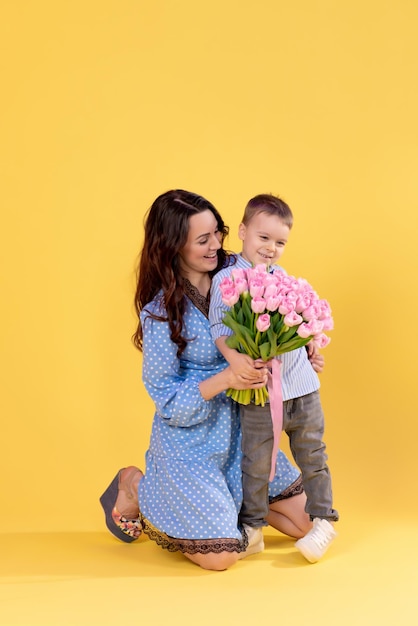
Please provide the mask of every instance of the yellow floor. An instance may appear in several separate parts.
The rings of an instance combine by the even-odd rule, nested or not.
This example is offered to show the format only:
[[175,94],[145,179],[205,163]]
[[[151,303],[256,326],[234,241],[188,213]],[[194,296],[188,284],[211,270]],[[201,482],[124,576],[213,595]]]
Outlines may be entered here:
[[132,545],[119,543],[107,533],[41,534],[0,534],[0,626],[27,626],[142,625],[146,624],[174,626],[179,625],[255,625],[273,618],[274,625],[311,626],[327,624],[357,626],[414,625],[418,623],[417,577],[418,547],[418,519],[400,520],[345,515],[337,527],[339,535],[326,557],[318,564],[309,565],[295,549],[292,541],[270,528],[265,529],[265,552],[242,561],[229,571],[217,573],[204,571],[185,560],[180,554],[169,554],[144,537]]

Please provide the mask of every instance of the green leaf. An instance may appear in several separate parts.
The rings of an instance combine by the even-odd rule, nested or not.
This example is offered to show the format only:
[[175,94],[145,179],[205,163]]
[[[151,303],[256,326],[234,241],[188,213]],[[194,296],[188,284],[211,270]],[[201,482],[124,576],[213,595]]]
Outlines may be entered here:
[[272,326],[270,326],[267,331],[267,336],[270,342],[275,344],[276,342],[277,337],[277,333],[273,330]]
[[298,326],[294,326],[289,328],[284,332],[280,335],[279,340],[280,344],[282,344],[286,342],[290,339],[296,334]]
[[263,360],[264,361],[268,361],[270,358],[271,346],[270,342],[265,342],[259,345],[259,347],[260,355]]
[[232,328],[231,325],[231,323],[235,322],[235,320],[233,316],[229,310],[228,312],[226,312],[222,319],[222,321],[227,327]]
[[275,356],[275,351],[277,344],[277,335],[273,330],[271,326],[270,326],[267,332],[267,335],[270,346],[270,350],[267,361]]
[[244,319],[248,322],[247,326],[252,327],[253,324],[254,314],[250,306],[248,296],[247,298],[243,298],[242,303],[242,310],[244,317]]
[[280,345],[276,353],[277,355],[292,351],[301,347],[305,346],[313,337],[313,336],[306,338],[302,338],[298,336]]
[[236,336],[235,335],[231,335],[226,339],[226,343],[231,349],[240,350],[240,344]]
[[276,335],[279,335],[282,329],[283,325],[283,321],[284,317],[281,315],[276,315],[272,316],[272,329]]
[[259,352],[257,346],[253,340],[250,334],[248,329],[244,326],[239,324],[232,320],[229,320],[228,326],[233,330],[238,340],[244,348],[247,354],[253,358],[259,358]]

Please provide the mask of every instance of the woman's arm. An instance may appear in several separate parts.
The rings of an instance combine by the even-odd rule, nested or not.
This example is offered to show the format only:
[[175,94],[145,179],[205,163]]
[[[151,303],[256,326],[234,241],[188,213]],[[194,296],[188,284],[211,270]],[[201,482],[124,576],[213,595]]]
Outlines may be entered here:
[[229,365],[221,372],[203,381],[199,385],[200,393],[205,400],[209,400],[218,394],[230,388],[241,390],[248,389],[256,389],[264,387],[267,383],[267,376],[268,372],[267,368],[258,369],[259,375],[258,379],[250,382],[244,382],[241,377],[234,374],[232,369]]
[[155,320],[144,314],[141,318],[143,326],[143,359],[142,378],[147,391],[154,402],[158,415],[171,425],[184,427],[191,426],[203,422],[207,417],[211,409],[211,399],[230,388],[243,389],[263,387],[267,382],[267,370],[260,370],[260,377],[251,384],[240,381],[229,366],[211,376],[208,370],[185,370],[181,368],[180,360],[177,356],[177,347],[170,339],[169,323]]

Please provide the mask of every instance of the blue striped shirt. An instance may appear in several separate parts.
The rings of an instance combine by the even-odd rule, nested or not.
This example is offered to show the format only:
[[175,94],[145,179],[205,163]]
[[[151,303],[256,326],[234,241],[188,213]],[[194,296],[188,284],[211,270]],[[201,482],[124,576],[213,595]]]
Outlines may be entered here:
[[[320,385],[319,379],[316,373],[313,369],[309,361],[305,347],[291,351],[279,356],[282,362],[282,391],[284,400],[288,400],[311,393],[319,389]],[[240,255],[236,255],[236,263],[220,271],[213,277],[212,282],[209,315],[211,334],[214,341],[221,336],[233,335],[233,331],[223,324],[222,320],[225,312],[229,309],[222,301],[221,292],[219,286],[224,277],[230,275],[232,269],[237,268],[247,269],[252,266]],[[285,271],[278,264],[271,267],[273,271]]]

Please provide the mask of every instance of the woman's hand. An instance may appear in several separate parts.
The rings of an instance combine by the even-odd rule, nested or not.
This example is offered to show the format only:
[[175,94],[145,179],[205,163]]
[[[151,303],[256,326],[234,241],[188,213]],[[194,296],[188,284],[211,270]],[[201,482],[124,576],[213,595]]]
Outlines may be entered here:
[[250,356],[234,350],[230,352],[228,361],[234,373],[241,382],[253,382],[259,380],[259,373],[258,371],[259,367]]
[[238,389],[236,390],[256,389],[261,388],[267,385],[268,377],[268,369],[264,364],[262,365],[258,364],[254,369],[252,379],[245,379],[239,374],[235,374],[231,366],[227,367],[225,371],[228,376],[230,381],[227,388]]
[[220,393],[230,388],[238,390],[257,389],[264,387],[267,383],[268,377],[268,369],[264,365],[256,369],[256,377],[251,380],[243,380],[241,376],[234,373],[231,366],[226,367],[223,371],[205,380],[200,382],[199,387],[201,395],[205,400],[209,400]]

